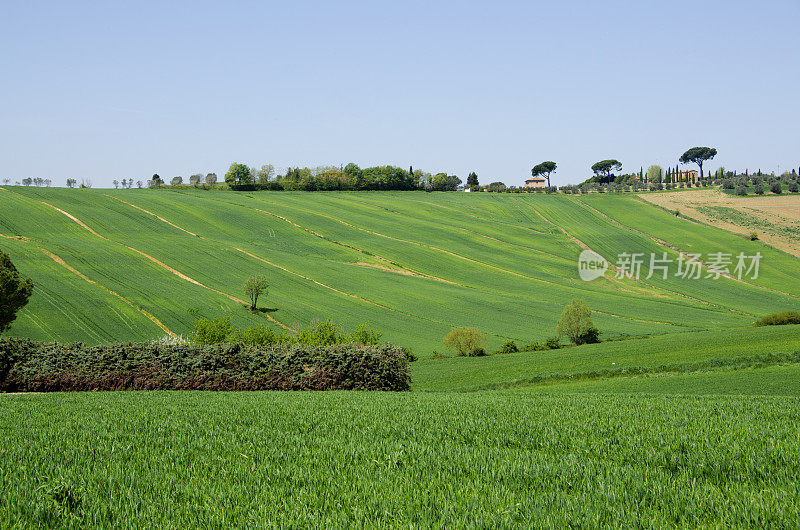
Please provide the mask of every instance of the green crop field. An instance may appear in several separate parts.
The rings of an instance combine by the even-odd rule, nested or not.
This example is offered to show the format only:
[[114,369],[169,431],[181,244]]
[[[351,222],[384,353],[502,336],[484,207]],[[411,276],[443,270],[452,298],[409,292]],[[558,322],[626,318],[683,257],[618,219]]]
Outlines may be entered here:
[[800,417],[797,397],[725,397],[641,396],[586,394],[560,395],[514,392],[376,394],[372,393],[147,393],[6,396],[0,409],[3,443],[0,447],[0,518],[23,526],[110,527],[480,527],[665,527],[797,527],[800,500],[797,423]]
[[[292,329],[328,317],[350,329],[368,321],[391,342],[411,347],[420,360],[412,364],[412,392],[99,392],[0,396],[0,527],[182,528],[187,527],[770,527],[800,527],[800,436],[800,326],[752,327],[759,315],[800,308],[800,260],[764,244],[678,217],[629,195],[556,196],[533,194],[378,192],[349,193],[231,192],[192,190],[75,190],[11,187],[0,189],[0,246],[35,284],[35,293],[8,333],[43,340],[87,342],[144,341],[170,334],[186,336],[198,317],[230,316],[236,327],[261,324]],[[578,276],[577,258],[588,247],[614,263],[619,253],[664,253],[675,261],[681,253],[762,253],[759,278],[679,278],[615,278],[613,266],[604,278],[585,283]],[[453,326],[474,326],[487,334],[490,352],[511,338],[520,346],[552,336],[563,306],[576,296],[586,300],[606,341],[598,344],[479,357],[444,357],[443,337]],[[261,313],[247,312],[241,285],[252,274],[265,274],[271,285]]]
[[[783,253],[714,228],[675,218],[661,210],[625,196],[581,198],[536,195],[428,193],[237,193],[195,190],[75,190],[8,187],[0,195],[0,245],[36,284],[37,294],[15,322],[9,334],[45,340],[98,342],[154,339],[169,333],[186,336],[197,317],[231,316],[237,327],[260,322],[292,329],[317,319],[331,318],[349,328],[368,320],[390,341],[410,347],[422,358],[442,348],[441,339],[452,326],[475,326],[488,334],[490,350],[509,338],[522,343],[551,337],[561,308],[574,296],[586,299],[605,338],[748,326],[759,315],[798,307],[800,261]],[[613,263],[620,252],[667,253],[674,259],[679,251],[763,253],[759,278],[742,282],[727,278],[690,280],[672,276],[617,280],[611,272],[605,278],[583,283],[577,276],[577,257],[586,245]],[[250,274],[265,274],[272,285],[264,304],[275,310],[255,316],[245,311],[240,285]]]

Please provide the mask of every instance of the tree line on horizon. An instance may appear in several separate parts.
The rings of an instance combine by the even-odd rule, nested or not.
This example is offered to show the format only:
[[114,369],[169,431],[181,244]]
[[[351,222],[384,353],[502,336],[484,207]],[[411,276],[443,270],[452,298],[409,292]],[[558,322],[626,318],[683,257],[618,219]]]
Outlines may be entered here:
[[[266,164],[257,169],[242,163],[233,162],[224,176],[225,187],[236,191],[279,190],[323,191],[345,190],[350,191],[409,191],[413,190],[436,191],[456,191],[460,189],[495,192],[512,191],[531,191],[525,188],[506,185],[499,180],[480,186],[477,173],[470,171],[465,186],[459,177],[445,172],[431,173],[411,167],[407,170],[393,165],[385,165],[362,168],[353,162],[343,166],[287,167],[282,174],[277,174],[273,164]],[[619,160],[611,158],[596,162],[591,167],[594,176],[577,185],[551,186],[550,177],[559,167],[555,161],[544,161],[532,167],[531,177],[545,179],[547,185],[534,191],[557,192],[580,188],[616,185],[635,186],[637,182],[657,186],[676,185],[689,182],[678,165],[665,169],[658,165],[651,165],[646,172],[642,166],[638,173],[617,174],[624,167]],[[210,188],[217,187],[218,178],[216,173],[194,173],[186,181],[180,176],[172,177],[168,183],[157,173],[146,181],[130,179],[113,180],[114,189],[149,188],[155,188],[168,185],[175,187],[184,186]],[[706,185],[711,184],[705,177],[703,163],[716,157],[717,149],[710,147],[691,147],[678,158],[679,164],[696,164],[699,169],[699,179]],[[50,186],[53,180],[40,178],[25,178],[14,184],[26,186]],[[67,178],[66,187],[92,188],[91,180],[83,179],[79,185],[75,178]],[[715,180],[727,177],[725,170],[720,176],[719,169],[714,175]],[[4,178],[3,183],[8,186],[12,179]],[[729,178],[735,177],[738,173],[734,172]],[[759,168],[757,175],[763,175]],[[694,178],[690,184],[697,184]],[[745,169],[744,176],[750,175]]]

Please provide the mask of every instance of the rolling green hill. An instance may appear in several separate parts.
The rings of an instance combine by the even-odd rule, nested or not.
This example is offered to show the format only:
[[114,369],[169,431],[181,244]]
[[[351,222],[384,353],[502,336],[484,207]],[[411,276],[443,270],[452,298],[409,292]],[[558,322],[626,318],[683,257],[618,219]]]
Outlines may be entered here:
[[[760,314],[799,307],[800,260],[721,230],[683,220],[629,196],[584,197],[495,194],[423,193],[240,193],[194,190],[80,190],[8,187],[0,190],[0,245],[36,284],[36,293],[9,333],[44,340],[99,342],[153,339],[170,333],[186,335],[196,317],[230,315],[238,327],[262,321],[292,329],[312,320],[330,318],[350,328],[368,320],[392,342],[409,346],[423,357],[443,348],[441,339],[452,326],[474,325],[488,334],[490,350],[509,338],[522,343],[551,336],[562,308],[572,297],[585,297],[605,338],[648,335],[747,326]],[[613,262],[620,252],[666,252],[675,259],[678,251],[763,253],[760,275],[757,280],[660,278],[616,280],[610,271],[605,278],[583,283],[577,276],[577,255],[587,246]],[[263,305],[275,310],[255,315],[245,311],[241,283],[255,272],[268,276],[271,290]]]

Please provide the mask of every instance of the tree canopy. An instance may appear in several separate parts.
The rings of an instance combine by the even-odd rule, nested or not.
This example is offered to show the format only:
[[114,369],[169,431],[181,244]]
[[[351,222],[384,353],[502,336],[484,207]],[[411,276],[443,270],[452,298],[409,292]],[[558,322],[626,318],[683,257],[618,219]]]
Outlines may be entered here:
[[603,160],[596,163],[591,166],[592,171],[598,176],[612,177],[612,171],[620,171],[622,168],[622,163],[615,159],[610,159],[606,160]]
[[706,147],[694,147],[687,150],[678,160],[683,164],[693,163],[697,164],[700,170],[700,176],[703,177],[703,163],[704,161],[713,159],[717,152],[716,148]]
[[228,171],[225,176],[225,182],[228,184],[248,184],[253,182],[253,173],[249,167],[245,164],[239,163],[232,163]]
[[477,174],[474,172],[470,172],[468,176],[467,181],[466,183],[467,187],[479,186],[479,182]]
[[11,323],[15,320],[17,312],[26,305],[33,291],[33,281],[29,278],[22,280],[19,275],[9,256],[0,249],[0,334],[9,328]]
[[542,177],[546,178],[548,188],[550,185],[550,174],[556,171],[557,165],[554,161],[546,161],[536,165],[532,168],[531,173],[532,177]]

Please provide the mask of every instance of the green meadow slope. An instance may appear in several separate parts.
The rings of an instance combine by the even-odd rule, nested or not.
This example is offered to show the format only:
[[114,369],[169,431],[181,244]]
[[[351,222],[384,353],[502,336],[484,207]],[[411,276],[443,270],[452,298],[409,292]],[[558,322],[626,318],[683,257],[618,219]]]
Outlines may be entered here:
[[[605,337],[655,335],[748,326],[759,314],[798,308],[800,261],[786,254],[717,229],[683,220],[629,196],[586,197],[439,193],[239,193],[193,190],[78,190],[8,187],[0,190],[0,245],[36,284],[36,293],[9,333],[44,340],[99,342],[153,339],[170,333],[186,335],[197,317],[231,316],[238,327],[261,322],[292,329],[311,320],[330,318],[350,328],[369,321],[390,341],[411,347],[422,357],[442,348],[441,339],[452,326],[474,325],[488,334],[491,349],[508,339],[526,342],[551,336],[562,307],[573,297],[586,298]],[[613,262],[620,252],[666,252],[674,259],[679,251],[763,253],[758,280],[657,278],[618,281],[610,271],[605,278],[583,283],[577,276],[577,255],[587,246]],[[255,315],[245,311],[241,283],[256,272],[268,276],[271,286],[264,305],[272,310]]]

